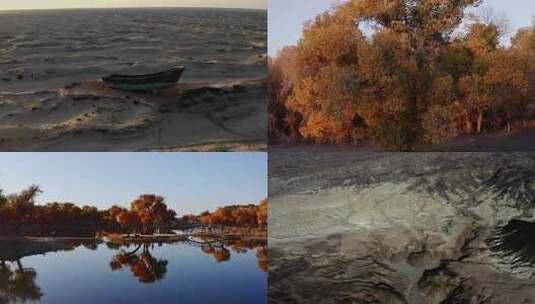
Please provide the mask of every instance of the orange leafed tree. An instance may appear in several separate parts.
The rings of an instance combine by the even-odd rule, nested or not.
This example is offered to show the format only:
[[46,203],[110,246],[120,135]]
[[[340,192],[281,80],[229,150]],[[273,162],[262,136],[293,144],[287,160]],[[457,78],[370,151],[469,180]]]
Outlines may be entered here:
[[228,226],[249,227],[258,226],[267,226],[267,212],[268,204],[267,199],[261,202],[260,205],[236,205],[221,207],[217,208],[212,214],[208,211],[203,212],[198,218],[200,222],[206,225],[212,225],[225,227]]
[[434,0],[347,0],[305,25],[302,38],[295,47],[286,47],[277,57],[269,59],[269,133],[272,141],[286,142],[309,141],[319,143],[357,143],[367,140],[374,141],[389,149],[398,150],[410,150],[421,143],[441,143],[457,135],[478,133],[499,128],[511,129],[512,124],[535,118],[535,114],[526,111],[533,98],[535,82],[535,26],[522,29],[513,37],[511,48],[500,44],[504,30],[500,19],[476,17],[466,12],[482,4],[481,0],[442,1]]
[[0,234],[23,234],[25,230],[31,235],[55,235],[58,230],[72,234],[90,235],[103,231],[107,232],[140,231],[144,232],[158,230],[163,227],[168,228],[175,221],[176,213],[167,207],[162,196],[154,195],[142,195],[132,202],[130,210],[114,205],[106,210],[98,210],[95,206],[87,205],[80,207],[68,202],[64,203],[54,202],[41,205],[35,205],[35,199],[41,191],[40,186],[33,185],[19,193],[4,195],[0,189],[0,222],[9,224],[0,227]]
[[131,203],[130,210],[139,220],[142,226],[143,233],[145,233],[148,226],[152,226],[159,231],[162,226],[168,224],[176,215],[174,211],[168,209],[163,197],[152,194],[145,194],[140,196]]

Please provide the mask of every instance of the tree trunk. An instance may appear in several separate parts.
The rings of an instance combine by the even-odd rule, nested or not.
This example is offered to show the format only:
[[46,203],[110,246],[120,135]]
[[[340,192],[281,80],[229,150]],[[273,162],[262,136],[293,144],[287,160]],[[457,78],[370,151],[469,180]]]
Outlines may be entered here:
[[480,134],[482,132],[484,119],[484,115],[483,111],[479,111],[478,115],[477,124],[477,133]]
[[466,133],[467,135],[471,135],[473,133],[473,129],[472,122],[470,118],[470,115],[466,115],[465,120],[466,129]]
[[130,252],[124,254],[126,255],[129,256],[127,255],[132,255],[136,253],[142,246],[142,244],[138,244],[136,248]]

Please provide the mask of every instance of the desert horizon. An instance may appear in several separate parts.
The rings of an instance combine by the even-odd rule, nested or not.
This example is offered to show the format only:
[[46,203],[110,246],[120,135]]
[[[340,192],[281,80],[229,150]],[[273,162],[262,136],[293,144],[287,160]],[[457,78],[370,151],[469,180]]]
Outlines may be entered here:
[[110,1],[96,0],[92,1],[80,0],[69,1],[59,0],[50,0],[46,2],[31,0],[22,0],[15,3],[10,3],[0,4],[0,11],[9,10],[23,10],[28,9],[32,10],[39,9],[75,9],[98,8],[129,8],[172,7],[195,8],[218,8],[241,9],[256,9],[267,10],[267,0],[224,0],[220,1],[208,0],[154,0],[150,1],[146,0],[134,0],[120,1],[114,0]]
[[227,7],[205,6],[116,6],[112,7],[75,7],[63,8],[59,7],[55,8],[30,8],[8,9],[0,9],[0,13],[6,12],[29,11],[42,11],[81,10],[105,10],[128,9],[160,9],[164,8],[187,9],[205,9],[228,10],[252,10],[265,11],[268,9],[256,8]]

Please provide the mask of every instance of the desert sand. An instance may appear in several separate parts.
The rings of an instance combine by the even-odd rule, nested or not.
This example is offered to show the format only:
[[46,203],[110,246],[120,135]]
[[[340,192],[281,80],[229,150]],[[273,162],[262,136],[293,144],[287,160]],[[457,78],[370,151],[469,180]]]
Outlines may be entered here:
[[[414,148],[416,152],[516,152],[520,151],[527,152],[535,152],[535,127],[530,127],[517,127],[510,133],[503,131],[474,135],[460,135],[445,143],[432,145],[421,145]],[[290,145],[277,142],[270,143],[270,150],[283,152],[302,151],[312,152],[317,151],[338,151],[336,152],[352,151],[361,153],[374,152],[387,152],[387,150],[369,140],[355,145],[346,144],[344,145],[327,145],[323,144],[319,145],[311,144],[296,144]]]
[[450,142],[441,145],[437,145],[431,148],[432,151],[451,152],[516,152],[520,151],[531,152],[535,151],[535,128],[533,127],[516,128],[510,134],[503,131],[489,134],[466,136],[467,135],[459,136]]
[[270,303],[533,303],[535,299],[535,248],[534,243],[535,155],[519,153],[377,153],[321,152],[310,153],[296,152],[270,154],[270,207],[269,230],[270,254]]
[[262,93],[265,85],[262,80],[212,83],[179,84],[176,88],[163,90],[155,94],[130,94],[109,89],[101,81],[90,81],[72,84],[56,92],[40,92],[29,97],[25,93],[3,94],[0,103],[0,143],[1,150],[8,151],[135,151],[179,148],[183,146],[194,150],[196,146],[211,143],[236,141],[245,145],[252,141],[262,142],[265,127],[262,119],[265,115]]
[[[118,9],[112,10],[73,10],[2,12],[0,20],[0,151],[124,151],[210,149],[211,145],[225,143],[225,149],[247,149],[253,142],[255,147],[266,140],[266,106],[265,97],[267,17],[265,11],[202,9]],[[186,66],[186,71],[177,87],[148,93],[132,93],[116,91],[108,88],[100,81],[101,77],[111,74],[141,74],[165,70],[178,65]]]

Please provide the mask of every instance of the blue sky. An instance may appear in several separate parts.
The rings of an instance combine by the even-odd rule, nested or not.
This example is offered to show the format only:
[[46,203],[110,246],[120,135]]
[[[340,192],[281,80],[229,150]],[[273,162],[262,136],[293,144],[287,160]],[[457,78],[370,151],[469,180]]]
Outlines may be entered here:
[[[269,55],[274,56],[282,47],[295,44],[301,36],[302,29],[304,22],[312,18],[319,13],[328,9],[340,0],[268,0],[269,30]],[[497,15],[506,15],[509,19],[513,34],[519,28],[529,25],[535,13],[535,1],[521,0],[486,0],[484,6],[492,8]]]
[[168,205],[180,214],[200,212],[213,209],[224,204],[257,202],[267,197],[267,157],[265,153],[0,153],[0,187],[7,193],[17,192],[32,184],[39,184],[44,192],[37,199],[38,204],[55,201],[64,202],[72,202],[78,205],[91,204],[101,208],[107,208],[116,203],[126,206],[139,195],[145,193],[154,193],[164,196]]

